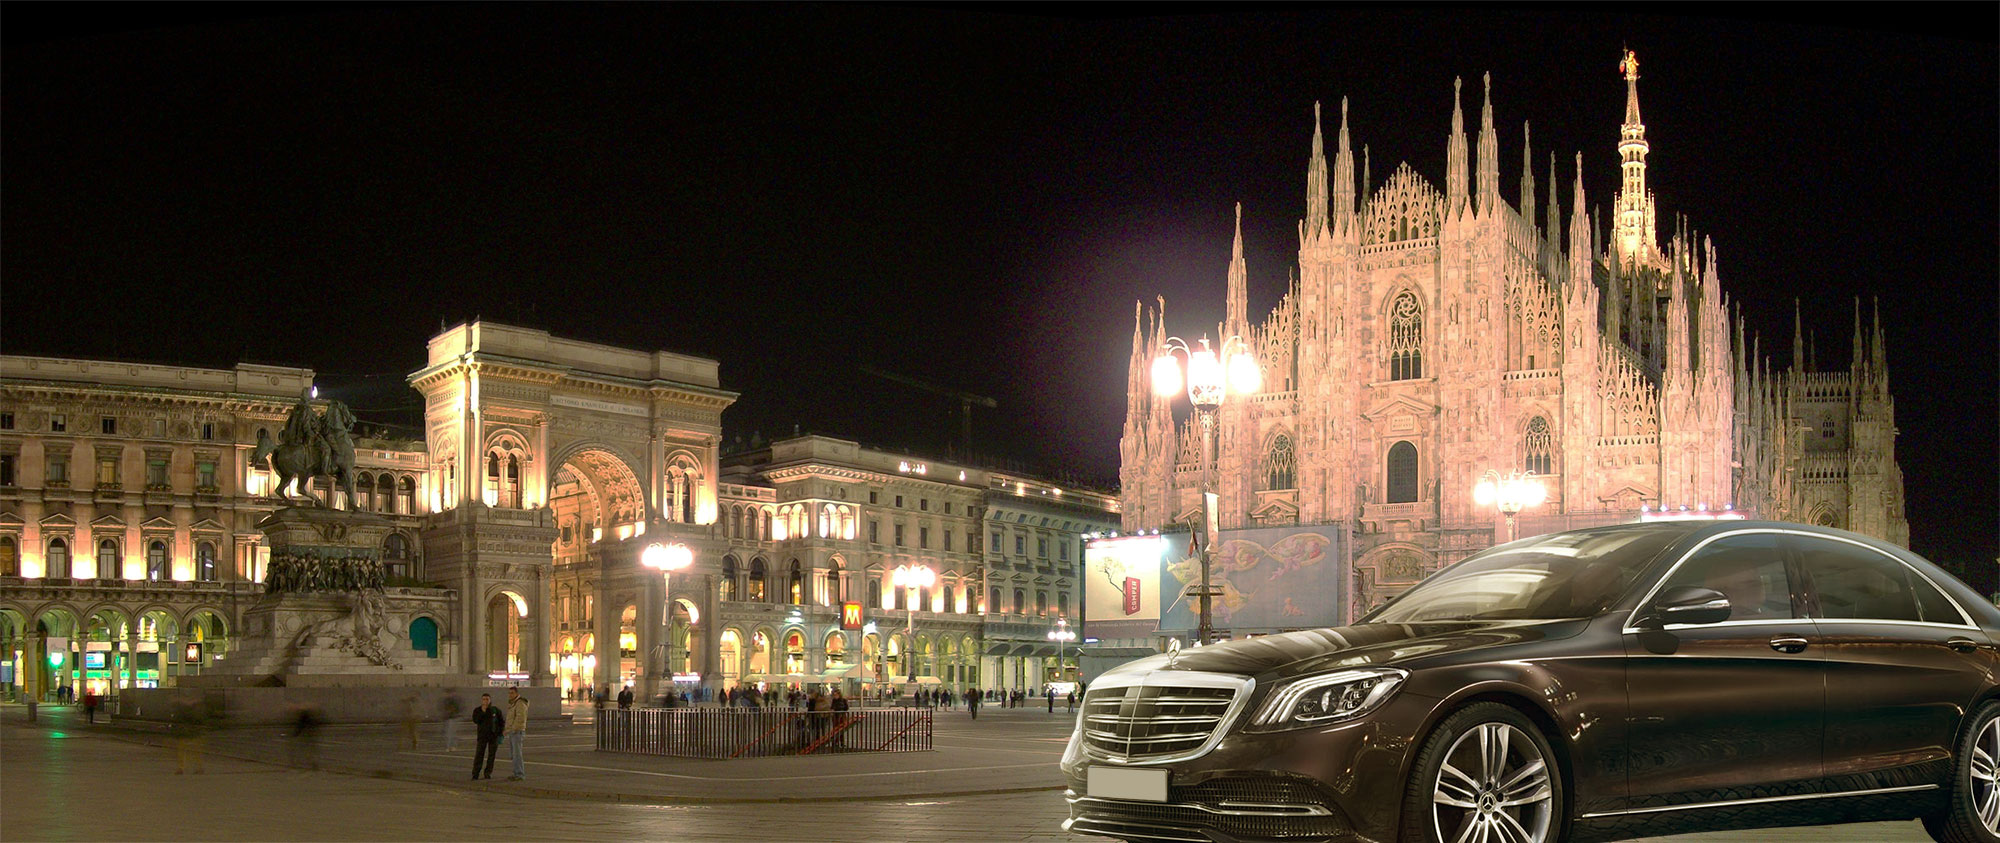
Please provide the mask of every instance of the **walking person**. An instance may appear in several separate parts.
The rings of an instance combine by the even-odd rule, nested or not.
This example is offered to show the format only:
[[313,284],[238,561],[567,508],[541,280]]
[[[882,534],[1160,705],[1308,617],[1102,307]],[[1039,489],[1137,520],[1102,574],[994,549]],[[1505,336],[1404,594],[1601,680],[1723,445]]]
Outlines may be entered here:
[[520,695],[517,687],[510,687],[504,734],[511,756],[513,767],[509,780],[520,781],[525,779],[523,748],[529,708],[529,702]]
[[978,711],[981,701],[978,693],[967,694],[966,704],[968,712],[973,720],[977,720]]
[[456,692],[448,692],[440,705],[440,714],[442,722],[442,735],[445,752],[455,752],[457,743],[457,721],[462,712],[462,704]]
[[506,724],[506,715],[493,705],[490,694],[481,694],[481,704],[473,710],[472,717],[475,727],[476,744],[472,778],[476,780],[483,778],[490,779],[497,748]]
[[1067,712],[1074,713],[1077,700],[1077,692],[1073,689],[1067,693]]
[[1056,695],[1053,686],[1047,686],[1045,694],[1047,701],[1047,713],[1053,714],[1053,703]]
[[83,698],[83,706],[89,723],[94,724],[96,712],[99,706],[99,696],[93,691],[86,691]]

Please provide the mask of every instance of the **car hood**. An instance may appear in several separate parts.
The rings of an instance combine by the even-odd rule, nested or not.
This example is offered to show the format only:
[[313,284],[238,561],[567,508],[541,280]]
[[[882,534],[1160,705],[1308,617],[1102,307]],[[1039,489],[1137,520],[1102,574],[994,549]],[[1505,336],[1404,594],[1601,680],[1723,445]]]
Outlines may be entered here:
[[1476,621],[1414,624],[1367,624],[1284,633],[1184,649],[1176,653],[1151,656],[1122,665],[1106,675],[1155,670],[1188,670],[1281,679],[1343,667],[1403,664],[1420,659],[1535,640],[1567,637],[1581,631],[1585,622],[1574,620]]

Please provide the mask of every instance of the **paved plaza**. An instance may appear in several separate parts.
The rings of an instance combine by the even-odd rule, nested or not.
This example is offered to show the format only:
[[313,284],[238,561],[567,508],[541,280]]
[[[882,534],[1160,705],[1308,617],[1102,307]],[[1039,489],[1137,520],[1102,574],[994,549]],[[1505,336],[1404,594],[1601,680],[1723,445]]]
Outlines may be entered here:
[[[1039,709],[985,709],[976,723],[960,711],[939,713],[934,752],[819,758],[768,758],[723,762],[623,756],[594,752],[587,708],[573,725],[530,733],[526,782],[504,782],[508,761],[501,757],[493,781],[469,781],[471,740],[452,753],[442,751],[438,723],[424,724],[414,751],[398,726],[328,726],[317,741],[317,771],[291,766],[298,747],[278,728],[217,729],[206,739],[201,773],[176,774],[177,741],[157,726],[130,722],[86,724],[77,709],[44,707],[31,726],[22,707],[6,706],[0,714],[0,840],[31,840],[804,840],[878,843],[939,839],[993,841],[1095,841],[1059,830],[1065,810],[1055,767],[1071,720]],[[1929,837],[1913,822],[1655,838],[1676,843],[1916,843]]]

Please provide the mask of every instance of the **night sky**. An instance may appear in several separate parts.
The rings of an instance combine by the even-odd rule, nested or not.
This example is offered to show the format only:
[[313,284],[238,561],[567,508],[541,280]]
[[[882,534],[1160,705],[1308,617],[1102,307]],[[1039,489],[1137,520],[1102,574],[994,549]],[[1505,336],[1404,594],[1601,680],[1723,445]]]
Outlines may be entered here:
[[418,397],[401,383],[440,324],[484,317],[605,343],[713,356],[741,400],[724,417],[729,438],[816,431],[937,454],[956,436],[958,402],[863,373],[867,366],[998,399],[998,409],[975,408],[972,451],[1114,482],[1133,300],[1165,294],[1175,333],[1197,333],[1220,318],[1234,202],[1242,201],[1253,314],[1276,305],[1295,261],[1314,102],[1350,98],[1354,144],[1369,146],[1377,186],[1404,160],[1442,189],[1453,76],[1464,76],[1468,129],[1477,129],[1480,73],[1493,73],[1504,198],[1518,196],[1522,120],[1532,121],[1538,183],[1555,149],[1567,204],[1573,153],[1583,151],[1590,202],[1607,206],[1615,192],[1621,45],[1635,49],[1664,240],[1673,214],[1715,240],[1724,286],[1778,365],[1790,363],[1792,299],[1800,297],[1822,369],[1847,366],[1853,296],[1881,297],[1914,547],[1991,588],[2000,527],[1996,352],[2000,95],[1995,6],[1788,6],[1726,18],[1606,16],[1575,8],[1358,7],[1322,13],[1036,8],[622,6],[156,7],[14,4],[8,10],[0,101],[1,342],[6,352],[228,367],[239,360],[312,367],[369,422],[414,422]]

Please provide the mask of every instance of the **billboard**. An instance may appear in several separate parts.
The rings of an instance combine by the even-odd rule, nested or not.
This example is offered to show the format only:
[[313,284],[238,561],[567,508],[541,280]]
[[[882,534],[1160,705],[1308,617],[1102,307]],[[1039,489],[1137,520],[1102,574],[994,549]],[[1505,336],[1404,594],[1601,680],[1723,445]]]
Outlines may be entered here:
[[[1210,584],[1221,592],[1211,600],[1212,624],[1217,631],[1236,635],[1338,625],[1345,592],[1341,529],[1337,526],[1263,528],[1222,532],[1211,563]],[[1168,593],[1159,625],[1162,634],[1187,634],[1198,628],[1198,598],[1182,595],[1197,589],[1200,578],[1199,558],[1189,558],[1185,551],[1162,560],[1161,584]]]
[[1169,558],[1178,559],[1187,555],[1188,539],[1185,533],[1175,535],[1133,536],[1090,540],[1085,547],[1083,638],[1152,638],[1157,632],[1163,600],[1160,577]]

